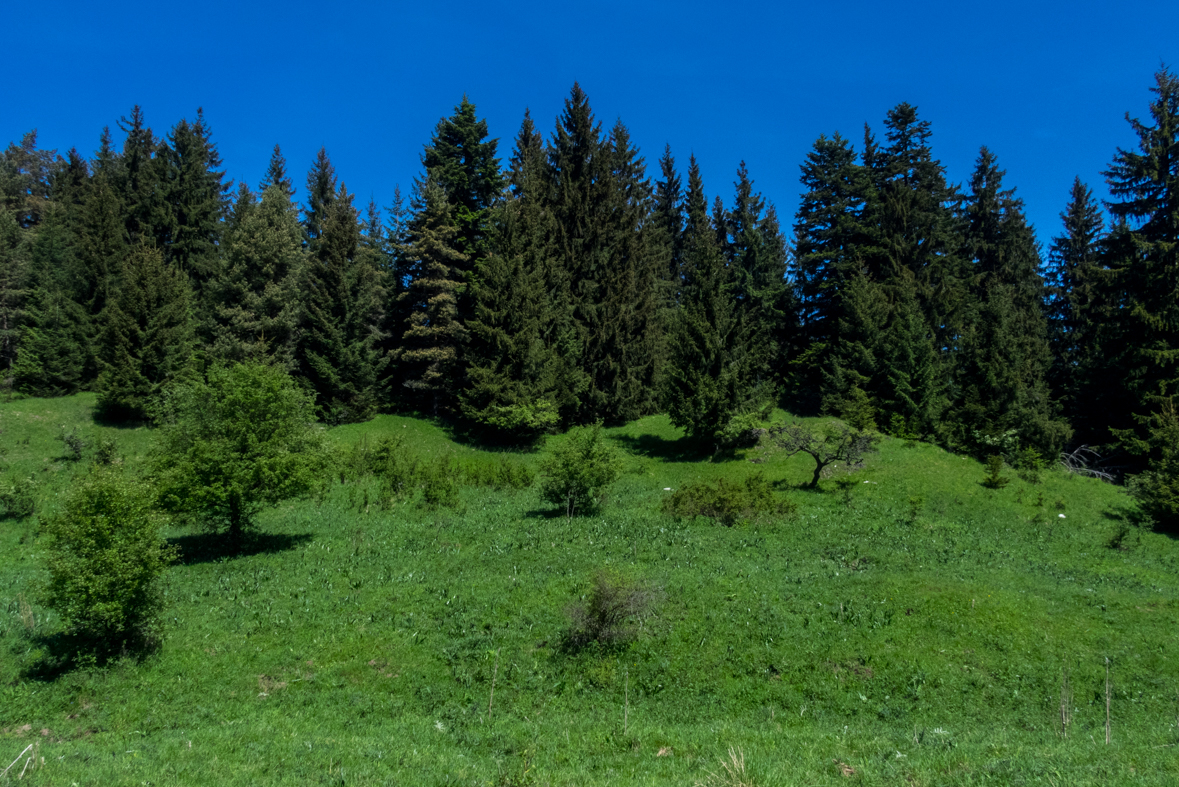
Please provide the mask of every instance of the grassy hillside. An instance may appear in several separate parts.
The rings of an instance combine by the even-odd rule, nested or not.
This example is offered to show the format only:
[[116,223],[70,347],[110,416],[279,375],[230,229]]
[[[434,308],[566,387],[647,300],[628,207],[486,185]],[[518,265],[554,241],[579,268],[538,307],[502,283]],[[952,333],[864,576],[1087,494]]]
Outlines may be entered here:
[[[45,639],[59,624],[35,599],[42,546],[34,519],[0,521],[0,770],[31,743],[38,757],[24,779],[42,784],[717,784],[729,747],[740,747],[753,785],[1179,784],[1179,544],[1136,525],[1130,500],[1116,487],[1050,470],[1037,485],[1017,478],[1003,490],[984,489],[980,464],[927,445],[890,440],[854,475],[837,470],[817,493],[799,488],[810,476],[810,460],[743,452],[713,463],[688,454],[665,418],[656,416],[607,432],[625,455],[625,471],[598,515],[570,520],[551,513],[534,486],[518,491],[466,486],[457,507],[429,510],[413,500],[382,508],[370,480],[332,480],[324,496],[264,513],[261,537],[247,555],[225,555],[199,531],[169,532],[186,557],[169,571],[166,641],[160,653],[98,669],[44,675]],[[0,403],[1,482],[34,476],[39,512],[51,512],[71,478],[87,466],[63,458],[60,428],[76,426],[91,444],[111,436],[133,472],[151,443],[146,429],[106,429],[91,422],[92,396]],[[662,590],[662,603],[628,647],[565,648],[568,614],[601,569]],[[797,507],[793,513],[727,529],[703,518],[679,522],[660,511],[661,500],[687,482],[761,472]],[[468,468],[501,461],[422,420],[383,416],[370,423],[331,430],[341,447],[396,434],[421,454],[452,455]],[[1062,671],[1067,669],[1072,696],[1069,735],[1060,734]],[[1112,743],[1105,745],[1105,658],[1110,662]],[[505,457],[535,468],[544,452]]]

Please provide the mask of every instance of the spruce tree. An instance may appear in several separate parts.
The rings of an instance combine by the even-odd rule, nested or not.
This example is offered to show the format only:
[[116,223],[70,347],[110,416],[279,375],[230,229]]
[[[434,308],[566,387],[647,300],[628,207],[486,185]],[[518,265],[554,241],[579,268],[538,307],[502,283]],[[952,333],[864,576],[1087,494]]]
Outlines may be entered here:
[[161,150],[159,191],[161,206],[156,232],[167,262],[176,266],[190,277],[198,291],[218,272],[218,244],[227,206],[227,192],[231,184],[224,182],[224,171],[218,169],[222,163],[202,111],[198,109],[195,121],[191,123],[183,119],[174,126]]
[[730,268],[716,242],[716,235],[709,221],[698,164],[694,156],[690,159],[679,306],[669,327],[669,355],[661,387],[661,401],[673,424],[685,430],[689,438],[710,451],[733,437],[735,423],[741,415],[757,411],[763,402],[758,401],[755,370],[756,354],[752,353],[743,331],[745,327],[739,319]]
[[967,329],[961,341],[961,362],[957,380],[959,394],[954,413],[959,442],[982,454],[1012,431],[1022,446],[1035,449],[1043,457],[1056,457],[1071,431],[1056,417],[1046,378],[1050,357],[1043,311],[1044,285],[1039,273],[1040,259],[1032,230],[1023,216],[1022,202],[1002,186],[1003,171],[998,168],[995,157],[984,146],[978,158],[966,202],[966,248],[973,261],[972,296]]
[[100,159],[86,196],[78,212],[75,258],[78,265],[73,298],[85,311],[89,324],[89,347],[82,377],[86,385],[93,384],[98,374],[99,338],[102,322],[100,318],[117,291],[116,281],[127,252],[126,231],[122,213],[122,204],[108,175],[109,169],[101,164]]
[[266,174],[258,188],[259,194],[264,194],[270,187],[275,186],[279,188],[289,201],[293,200],[295,195],[295,187],[287,172],[287,166],[285,158],[282,153],[280,147],[277,143],[273,149]]
[[422,157],[426,179],[433,180],[443,191],[452,207],[454,221],[458,229],[457,246],[473,263],[487,252],[487,240],[489,212],[499,199],[505,186],[505,180],[496,156],[498,140],[488,138],[487,122],[477,117],[475,105],[464,95],[452,116],[439,121]]
[[1122,308],[1115,310],[1116,327],[1102,347],[1107,354],[1120,356],[1118,373],[1107,384],[1124,387],[1125,399],[1137,417],[1137,425],[1112,413],[1111,426],[1135,430],[1139,439],[1145,439],[1144,419],[1157,408],[1158,398],[1171,396],[1179,390],[1179,75],[1161,68],[1150,91],[1156,96],[1149,106],[1152,124],[1126,116],[1138,140],[1138,150],[1119,149],[1105,174],[1113,199],[1107,206],[1117,225],[1107,244],[1106,263],[1110,269],[1110,282],[1119,292]]
[[306,262],[297,210],[280,184],[265,190],[260,202],[246,209],[238,208],[235,212],[242,215],[227,232],[223,244],[224,262],[219,275],[208,284],[211,312],[210,349],[214,357],[229,362],[271,362],[288,371],[294,369],[296,332],[299,315],[299,284]]
[[[107,161],[109,154],[100,150],[99,168],[105,170],[120,198],[127,238],[132,243],[157,243],[158,234],[167,230],[160,225],[168,221],[167,211],[162,202],[163,196],[160,181],[165,165],[157,157],[166,147],[164,141],[155,137],[139,105],[134,105],[129,118],[125,116],[118,121],[119,128],[126,134],[122,154],[115,160]],[[109,137],[105,137],[103,147],[106,148]]]
[[1047,299],[1046,310],[1052,359],[1049,376],[1051,390],[1082,439],[1091,438],[1096,433],[1087,402],[1092,400],[1089,372],[1099,360],[1097,356],[1100,329],[1097,312],[1103,226],[1100,208],[1091,191],[1078,177],[1072,186],[1069,203],[1061,216],[1065,232],[1052,240],[1046,268]]
[[375,386],[381,369],[381,363],[376,345],[384,295],[382,276],[359,252],[361,234],[358,214],[345,187],[328,203],[319,224],[319,233],[312,246],[302,283],[302,324],[297,351],[297,367],[303,382],[313,391],[322,417],[332,423],[363,421],[371,417],[376,406]]
[[576,391],[570,383],[578,377],[569,370],[560,349],[561,325],[568,331],[567,299],[560,298],[561,288],[552,279],[554,221],[545,199],[546,182],[542,141],[526,112],[513,153],[508,177],[513,195],[500,210],[491,244],[493,252],[478,263],[471,284],[472,318],[468,321],[467,382],[461,396],[462,413],[475,428],[498,439],[526,442],[553,428],[577,407]]
[[337,183],[335,172],[325,148],[321,147],[308,174],[306,183],[307,195],[307,204],[303,211],[304,215],[303,224],[309,245],[313,250],[322,233],[324,219],[331,204],[336,199]]
[[69,230],[67,208],[50,202],[30,244],[29,253],[29,292],[24,323],[21,330],[19,350],[12,371],[15,389],[31,395],[50,396],[73,393],[83,385],[89,350],[89,319],[83,307],[72,298],[78,287],[72,279],[77,272],[72,234]]
[[28,296],[28,265],[26,239],[15,214],[7,210],[0,210],[0,387],[8,387],[11,383],[11,368],[17,357],[22,326],[25,322]]
[[805,190],[795,217],[793,254],[790,271],[800,320],[799,353],[792,365],[790,399],[805,410],[817,409],[822,375],[837,342],[842,298],[849,281],[863,266],[863,216],[867,179],[864,167],[858,164],[853,146],[837,133],[833,137],[819,136],[801,169],[800,182]]
[[101,417],[114,421],[136,421],[148,418],[155,401],[165,387],[189,371],[195,338],[191,313],[191,294],[187,277],[176,266],[166,264],[159,250],[143,244],[133,246],[125,258],[118,276],[118,287],[103,313],[98,345],[100,372],[96,387],[98,392],[97,411]]
[[452,406],[460,387],[459,371],[460,355],[467,333],[458,313],[458,305],[470,257],[460,249],[459,229],[453,218],[453,210],[442,187],[429,179],[419,186],[415,201],[419,208],[409,230],[409,246],[406,253],[410,277],[404,297],[407,302],[407,320],[395,360],[402,385],[412,393],[417,405],[439,417]]

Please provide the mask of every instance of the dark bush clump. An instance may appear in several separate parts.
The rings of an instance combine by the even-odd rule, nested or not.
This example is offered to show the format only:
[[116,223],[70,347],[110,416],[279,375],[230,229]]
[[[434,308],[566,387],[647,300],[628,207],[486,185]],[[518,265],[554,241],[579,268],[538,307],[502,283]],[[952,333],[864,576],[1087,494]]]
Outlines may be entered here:
[[569,607],[570,628],[566,636],[566,645],[573,650],[594,643],[604,646],[624,645],[635,639],[645,620],[649,619],[663,596],[661,589],[603,571],[595,575],[591,589],[582,601]]
[[748,477],[742,482],[733,482],[722,478],[714,483],[698,482],[689,484],[676,491],[662,503],[664,512],[679,518],[708,517],[730,528],[740,522],[755,520],[768,515],[786,516],[793,513],[794,506],[790,501],[777,498],[773,491],[772,485],[760,472]]

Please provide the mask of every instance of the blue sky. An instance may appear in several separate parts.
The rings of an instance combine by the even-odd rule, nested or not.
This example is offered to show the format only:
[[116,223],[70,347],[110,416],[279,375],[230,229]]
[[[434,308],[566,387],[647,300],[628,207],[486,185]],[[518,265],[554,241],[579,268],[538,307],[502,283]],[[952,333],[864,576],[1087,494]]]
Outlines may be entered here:
[[738,161],[746,160],[756,184],[789,224],[797,206],[799,165],[819,134],[839,131],[859,145],[865,121],[878,130],[888,108],[907,100],[933,125],[933,147],[954,182],[966,181],[981,144],[995,152],[1045,244],[1055,234],[1073,176],[1079,175],[1104,197],[1101,173],[1117,148],[1135,145],[1124,113],[1146,118],[1153,75],[1162,62],[1179,69],[1179,2],[1142,1],[1132,5],[1084,2],[913,3],[599,2],[590,3],[133,3],[109,4],[42,2],[29,7],[25,21],[5,42],[9,73],[0,107],[0,143],[37,127],[42,146],[93,154],[100,131],[139,103],[157,134],[202,106],[230,176],[257,186],[274,143],[280,143],[299,187],[319,145],[326,145],[338,173],[363,204],[370,196],[386,206],[398,183],[407,194],[433,127],[466,93],[486,118],[506,160],[526,106],[547,135],[574,80],[580,81],[605,128],[621,117],[654,171],[665,141],[685,170],[689,153],[698,155],[710,200],[718,192],[729,202]]

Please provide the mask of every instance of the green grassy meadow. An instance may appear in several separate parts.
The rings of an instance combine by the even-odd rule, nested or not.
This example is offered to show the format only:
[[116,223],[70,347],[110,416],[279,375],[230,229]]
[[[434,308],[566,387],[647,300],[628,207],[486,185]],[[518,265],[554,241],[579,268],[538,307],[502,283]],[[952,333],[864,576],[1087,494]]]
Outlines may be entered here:
[[[542,504],[536,485],[519,491],[464,486],[459,507],[431,510],[412,500],[382,508],[369,480],[330,480],[324,494],[263,513],[260,539],[243,555],[226,555],[200,530],[169,530],[185,557],[168,571],[165,644],[146,658],[47,675],[39,669],[59,620],[38,602],[42,546],[37,524],[89,463],[67,461],[57,434],[75,425],[90,444],[113,437],[128,472],[135,472],[151,444],[149,430],[105,428],[92,422],[93,395],[0,402],[0,483],[35,477],[38,516],[0,521],[0,770],[18,758],[5,780],[52,785],[294,784],[353,785],[1061,785],[1179,785],[1179,542],[1138,525],[1132,501],[1117,487],[1050,469],[1037,484],[1016,477],[1001,491],[983,488],[981,464],[928,445],[887,438],[857,473],[837,469],[818,492],[806,490],[811,461],[742,450],[713,462],[690,455],[665,417],[655,416],[606,432],[625,457],[625,470],[598,514],[566,520]],[[662,588],[663,601],[628,647],[563,648],[568,611],[602,569]],[[659,510],[662,499],[686,482],[762,472],[796,512],[726,529],[704,518],[679,522]],[[414,450],[475,465],[500,460],[423,419],[383,416],[328,433],[342,446],[399,433]],[[745,781],[729,778],[719,763],[732,746],[745,756]],[[1062,673],[1067,670],[1072,697],[1068,736],[1061,731]],[[1106,745],[1106,657],[1111,668],[1110,743]],[[545,448],[508,457],[536,467]]]

